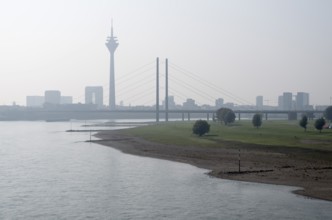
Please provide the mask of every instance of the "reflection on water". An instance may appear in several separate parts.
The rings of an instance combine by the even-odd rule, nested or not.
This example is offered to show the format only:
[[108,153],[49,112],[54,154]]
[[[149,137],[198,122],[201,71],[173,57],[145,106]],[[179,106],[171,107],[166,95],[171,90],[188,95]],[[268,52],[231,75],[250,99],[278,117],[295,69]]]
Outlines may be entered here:
[[108,147],[82,142],[89,139],[89,133],[66,133],[67,128],[80,129],[81,122],[54,123],[36,122],[0,122],[1,131],[0,138],[0,219],[83,219],[87,218],[96,219],[271,219],[327,219],[332,217],[332,203],[324,201],[304,198],[288,192],[294,188],[279,186],[230,181],[213,178],[204,175],[207,171],[189,165],[161,160],[127,155]]

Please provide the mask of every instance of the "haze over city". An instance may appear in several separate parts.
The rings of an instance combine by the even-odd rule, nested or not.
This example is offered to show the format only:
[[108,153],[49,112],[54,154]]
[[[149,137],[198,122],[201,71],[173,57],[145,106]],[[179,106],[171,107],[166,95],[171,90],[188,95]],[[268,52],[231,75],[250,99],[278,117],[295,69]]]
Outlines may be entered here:
[[[163,60],[168,57],[169,62],[193,73],[250,103],[254,104],[256,96],[263,95],[268,104],[277,105],[279,95],[285,92],[305,92],[310,94],[310,105],[329,105],[331,100],[332,59],[332,1],[315,1],[229,1],[211,0],[207,1],[189,0],[152,1],[147,0],[135,1],[73,1],[12,0],[0,2],[0,25],[1,29],[0,42],[0,105],[10,105],[14,102],[19,105],[25,105],[27,95],[43,95],[45,90],[60,90],[63,95],[73,96],[75,102],[84,102],[84,88],[88,86],[101,85],[107,92],[109,79],[109,53],[105,45],[106,39],[110,34],[111,22],[113,18],[114,33],[118,38],[120,43],[115,56],[115,76],[117,84],[116,89],[119,94],[117,105],[121,100],[126,105],[154,104],[154,70],[153,65],[149,71],[138,72],[139,76],[128,76],[137,69],[147,64],[152,65],[156,57],[161,58],[161,74],[165,74]],[[179,93],[173,94],[176,102],[182,103],[184,98],[192,98],[201,104],[213,104],[212,101],[193,93],[188,93],[180,86],[170,82],[170,89]],[[213,97],[225,98],[225,102],[237,102],[217,91],[206,91]],[[170,69],[169,74],[176,80],[189,80],[181,73]],[[137,93],[142,92],[144,88],[151,91],[151,95],[138,99],[130,98]],[[140,84],[143,80],[149,83],[139,90],[126,90],[125,87]],[[192,87],[203,88],[199,81],[194,81]]]
[[331,219],[332,213],[332,30],[332,0],[78,0],[0,0],[0,213],[0,219],[133,219],[137,220],[180,219],[198,220],[205,219],[266,219],[270,220],[289,219]]

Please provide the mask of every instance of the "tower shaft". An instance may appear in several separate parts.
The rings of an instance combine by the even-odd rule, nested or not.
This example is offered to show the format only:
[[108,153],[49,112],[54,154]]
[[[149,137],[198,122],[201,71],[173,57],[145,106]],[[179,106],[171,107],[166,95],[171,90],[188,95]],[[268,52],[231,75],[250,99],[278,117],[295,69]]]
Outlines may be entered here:
[[119,44],[117,39],[113,34],[113,23],[111,26],[111,36],[107,38],[107,40],[106,45],[110,53],[110,70],[109,97],[109,106],[110,110],[115,110],[116,106],[115,84],[115,77],[114,58],[114,54]]
[[112,53],[111,51],[110,56],[110,71],[109,88],[109,107],[112,111],[113,110],[116,108],[115,86],[115,76],[114,59],[114,52]]

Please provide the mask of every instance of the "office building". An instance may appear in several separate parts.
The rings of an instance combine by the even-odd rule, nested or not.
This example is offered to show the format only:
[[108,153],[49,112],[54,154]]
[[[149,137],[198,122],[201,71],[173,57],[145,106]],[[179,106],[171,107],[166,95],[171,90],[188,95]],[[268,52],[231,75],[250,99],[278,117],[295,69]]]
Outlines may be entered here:
[[98,106],[98,108],[101,108],[103,105],[103,87],[101,86],[89,86],[85,88],[85,104],[94,104]]
[[45,101],[45,100],[44,96],[27,96],[26,99],[26,106],[29,107],[42,107]]
[[263,110],[263,96],[257,96],[256,99],[256,109],[259,110]]
[[309,107],[309,94],[304,92],[298,92],[296,96],[296,110],[307,110]]
[[283,95],[283,110],[290,110],[294,109],[292,108],[293,104],[293,100],[292,93],[290,92],[284,92]]
[[222,107],[223,107],[224,103],[224,99],[220,98],[218,98],[217,100],[216,98],[215,105],[217,109],[218,109]]
[[61,103],[61,92],[57,90],[49,90],[45,91],[45,104],[52,104],[57,105]]
[[186,100],[187,101],[183,103],[183,109],[193,109],[197,108],[197,106],[195,102],[195,100],[189,98]]

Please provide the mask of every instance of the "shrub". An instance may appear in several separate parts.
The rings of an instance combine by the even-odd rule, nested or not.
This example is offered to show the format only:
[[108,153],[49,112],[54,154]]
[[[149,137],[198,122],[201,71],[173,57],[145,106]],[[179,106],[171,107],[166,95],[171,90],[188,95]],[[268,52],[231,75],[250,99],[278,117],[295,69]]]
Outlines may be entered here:
[[218,108],[216,115],[217,113],[217,118],[219,122],[224,122],[225,124],[226,125],[230,123],[233,123],[234,122],[236,117],[234,112],[232,112],[234,111],[228,108],[220,108],[219,110]]
[[324,118],[320,118],[316,120],[315,123],[315,127],[321,134],[321,131],[323,128],[325,124],[326,123]]
[[305,115],[303,115],[301,121],[300,119],[299,125],[304,128],[305,132],[306,131],[308,122],[308,117]]
[[208,121],[202,120],[197,120],[194,124],[192,129],[194,134],[201,136],[205,134],[206,133],[208,133],[210,129],[210,125],[206,122]]
[[259,128],[262,124],[262,118],[261,114],[258,114],[258,113],[254,115],[252,119],[252,123],[254,127]]

